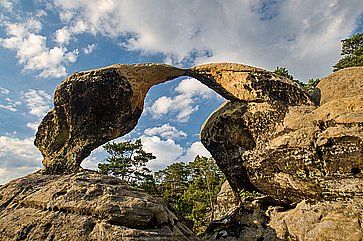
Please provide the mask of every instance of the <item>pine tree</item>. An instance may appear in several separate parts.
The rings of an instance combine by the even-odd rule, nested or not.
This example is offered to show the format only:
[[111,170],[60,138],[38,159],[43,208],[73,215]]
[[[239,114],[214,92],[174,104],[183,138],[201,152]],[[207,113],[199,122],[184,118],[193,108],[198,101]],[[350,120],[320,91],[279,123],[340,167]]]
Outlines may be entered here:
[[333,71],[336,71],[344,68],[358,66],[363,66],[363,33],[358,33],[349,38],[342,40],[342,47],[341,54],[343,57],[337,64],[333,66]]
[[151,160],[157,158],[151,153],[145,152],[142,148],[142,144],[140,138],[134,142],[129,141],[116,143],[115,142],[104,144],[104,149],[111,155],[105,159],[103,163],[98,163],[99,172],[103,174],[115,176],[123,180],[125,180],[129,183],[134,186],[139,186],[147,180],[149,181],[152,179],[151,170],[146,167],[146,163]]

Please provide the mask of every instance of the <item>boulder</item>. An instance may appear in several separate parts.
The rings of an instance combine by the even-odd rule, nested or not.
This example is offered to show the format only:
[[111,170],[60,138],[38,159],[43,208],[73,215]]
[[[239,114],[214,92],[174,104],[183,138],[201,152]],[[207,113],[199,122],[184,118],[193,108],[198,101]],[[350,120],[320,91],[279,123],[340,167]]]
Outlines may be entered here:
[[345,201],[324,201],[315,203],[309,203],[303,200],[294,207],[282,205],[265,196],[256,199],[246,200],[233,212],[225,216],[219,220],[212,221],[205,232],[202,236],[202,240],[207,241],[215,241],[219,240],[234,241],[253,241],[257,240],[274,241],[325,241],[329,240],[350,241],[360,241],[363,236],[363,229],[361,225],[363,217],[363,204],[362,199],[349,200]]
[[363,199],[353,199],[355,200],[339,201],[324,201],[313,204],[303,201],[298,203],[296,207],[290,210],[281,212],[274,208],[269,213],[269,221],[268,226],[276,232],[277,237],[282,240],[317,241],[335,240],[346,241],[358,241],[362,240],[363,234],[362,222],[363,216]]
[[330,101],[344,98],[349,97],[353,97],[358,95],[362,95],[363,85],[363,67],[351,67],[349,68],[345,68],[333,73],[326,77],[322,78],[317,87],[320,93],[320,105],[324,104]]
[[91,240],[123,240],[128,241],[155,240],[173,240],[177,241],[198,240],[188,228],[178,221],[177,217],[164,206],[158,203],[155,198],[145,194],[142,190],[131,188],[120,179],[103,175],[92,171],[84,171],[76,173],[63,175],[46,174],[41,171],[10,182],[6,185],[0,187],[0,240],[8,241],[13,240]]
[[[318,87],[322,85],[321,96],[326,102],[319,106],[315,106],[305,99],[297,100],[293,102],[279,96],[275,100],[242,102],[238,101],[227,102],[211,115],[204,125],[201,135],[202,142],[211,153],[227,177],[234,189],[243,189],[262,192],[287,203],[298,202],[307,199],[316,201],[329,200],[334,200],[338,198],[351,198],[355,196],[363,196],[363,95],[362,80],[356,76],[362,76],[363,67],[339,71],[328,77],[321,80]],[[340,95],[329,96],[329,86],[337,92],[339,88],[339,80],[343,80],[343,87],[348,83],[354,83],[354,93],[347,92]],[[285,93],[290,93],[287,88]]]

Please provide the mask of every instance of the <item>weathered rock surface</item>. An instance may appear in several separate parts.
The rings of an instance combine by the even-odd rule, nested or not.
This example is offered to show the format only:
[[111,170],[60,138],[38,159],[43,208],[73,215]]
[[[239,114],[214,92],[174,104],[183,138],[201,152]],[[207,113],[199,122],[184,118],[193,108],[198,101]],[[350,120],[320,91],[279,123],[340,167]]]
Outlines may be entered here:
[[[80,164],[96,147],[132,131],[141,115],[146,94],[152,86],[183,75],[194,77],[229,100],[211,115],[205,124],[201,133],[202,142],[211,153],[226,176],[233,190],[257,191],[266,195],[256,200],[247,200],[238,207],[224,203],[219,215],[221,219],[211,224],[203,237],[207,240],[362,240],[363,160],[363,68],[352,68],[341,70],[321,80],[318,86],[320,95],[320,106],[316,105],[307,92],[294,82],[265,70],[245,65],[222,63],[197,66],[190,69],[180,69],[163,64],[114,65],[100,69],[73,74],[56,89],[53,108],[43,120],[36,135],[35,143],[44,156],[44,171],[16,180],[0,188],[0,240],[121,240],[193,240],[197,239],[169,210],[141,191],[130,188],[117,179],[80,169]],[[225,191],[218,201],[222,204],[233,192],[225,185]]]
[[185,71],[170,66],[158,64],[142,64],[138,65],[114,65],[100,69],[76,73],[64,80],[61,85],[57,87],[54,97],[54,109],[49,112],[43,120],[39,127],[36,135],[35,144],[44,156],[43,164],[49,172],[57,173],[77,171],[82,160],[90,154],[97,147],[111,140],[126,134],[135,127],[143,109],[144,101],[147,92],[153,85],[164,82],[184,74]]
[[[363,94],[362,79],[354,79],[362,77],[363,67],[339,71],[328,77],[321,80],[319,86],[323,86],[321,92],[321,100],[327,101],[317,108],[304,98],[296,97],[301,100],[289,101],[289,94],[285,97],[277,96],[276,100],[260,102],[256,101],[243,102],[239,101],[230,101],[214,112],[205,124],[201,135],[203,143],[212,154],[234,188],[256,190],[287,202],[299,202],[304,199],[317,200],[334,200],[338,198],[349,198],[363,196]],[[330,96],[329,89],[339,89],[339,80],[344,80],[342,84],[355,83],[355,95],[349,92],[345,94]],[[286,93],[292,93],[287,88]],[[333,87],[329,88],[330,83]]]
[[281,98],[292,104],[296,104],[309,102],[309,97],[303,90],[289,80],[282,78],[264,70],[244,65],[236,64],[221,63],[204,65],[185,70],[161,64],[114,65],[107,67],[73,74],[61,83],[55,92],[54,99],[54,109],[49,112],[40,125],[36,135],[35,144],[44,156],[43,164],[49,173],[64,173],[77,171],[83,159],[89,155],[95,148],[111,140],[126,134],[135,127],[143,109],[144,100],[148,90],[154,85],[170,80],[183,75],[191,76],[196,78],[228,99],[248,101],[262,101]]
[[38,172],[13,181],[4,186],[0,186],[0,240],[8,241],[13,240],[113,240],[166,240],[198,240],[191,231],[178,221],[175,215],[165,207],[161,205],[152,197],[137,189],[131,188],[118,178],[109,177],[90,171],[83,171],[76,174],[58,175],[49,175]]
[[274,208],[269,214],[270,222],[269,220],[268,226],[276,231],[277,237],[284,240],[288,239],[292,240],[311,241],[325,241],[329,240],[352,241],[360,241],[363,237],[363,230],[362,226],[363,216],[363,199],[353,199],[355,200],[339,201],[325,201],[314,204],[309,204],[304,201],[300,202],[295,208],[284,212],[280,212]]
[[227,179],[222,185],[220,190],[216,198],[216,204],[214,210],[214,219],[217,220],[222,219],[223,217],[228,215],[235,211],[239,206],[239,201],[238,196],[232,189]]
[[[219,220],[213,221],[208,227],[206,231],[202,236],[202,240],[209,241],[221,240],[232,241],[254,241],[258,240],[273,241],[277,241],[286,240],[283,238],[279,238],[275,230],[268,225],[270,219],[268,209],[269,211],[270,205],[276,204],[270,197],[262,197],[255,200],[246,200],[230,214],[223,217]],[[283,207],[273,206],[273,209],[283,210]]]
[[336,72],[322,79],[317,86],[319,90],[321,95],[320,102],[321,105],[326,103],[332,100],[343,99],[341,98],[352,97],[362,95],[363,85],[363,67],[351,67]]
[[329,202],[331,201],[324,201],[313,204],[309,204],[304,201],[301,202],[294,208],[282,206],[267,197],[264,197],[253,200],[243,202],[233,213],[211,223],[201,240],[210,241],[222,240],[231,241],[253,241],[257,240],[272,241],[288,241],[292,240],[303,241],[358,241],[362,240],[363,234],[363,229],[361,224],[363,219],[363,204],[362,199],[356,200]]

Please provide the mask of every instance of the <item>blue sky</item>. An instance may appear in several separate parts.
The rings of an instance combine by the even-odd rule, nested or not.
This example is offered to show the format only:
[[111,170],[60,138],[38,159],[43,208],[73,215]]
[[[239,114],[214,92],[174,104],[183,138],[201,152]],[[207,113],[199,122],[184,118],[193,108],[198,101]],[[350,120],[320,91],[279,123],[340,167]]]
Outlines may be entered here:
[[[339,58],[341,40],[363,30],[363,5],[361,0],[226,0],[222,1],[212,0],[134,0],[130,1],[114,0],[0,0],[0,184],[41,168],[41,155],[32,144],[36,128],[42,118],[52,107],[53,92],[58,84],[68,75],[74,72],[120,63],[160,62],[186,67],[204,63],[225,61],[242,63],[261,67],[272,70],[277,66],[286,66],[294,76],[302,81],[327,75]],[[209,155],[199,141],[199,132],[203,121],[225,100],[195,80],[179,79],[153,87],[147,96],[144,112],[135,130],[122,139],[141,138],[147,151],[153,152],[158,158],[148,165],[155,170],[177,161],[191,161],[197,154]],[[94,168],[106,156],[100,147],[83,163],[83,167]]]

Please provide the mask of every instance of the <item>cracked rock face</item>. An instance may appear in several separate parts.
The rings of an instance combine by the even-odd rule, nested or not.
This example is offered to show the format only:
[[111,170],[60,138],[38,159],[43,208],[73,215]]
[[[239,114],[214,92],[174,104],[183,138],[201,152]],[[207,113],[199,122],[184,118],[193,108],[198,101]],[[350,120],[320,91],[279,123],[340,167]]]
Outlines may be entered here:
[[[222,169],[233,187],[241,189],[256,190],[287,202],[298,202],[304,199],[317,200],[334,200],[338,198],[351,198],[355,196],[363,196],[363,94],[363,68],[353,68],[339,71],[321,80],[319,84],[322,104],[317,107],[296,95],[297,100],[291,101],[284,99],[281,95],[274,99],[261,102],[252,101],[246,102],[232,101],[225,104],[212,114],[205,124],[201,134],[202,142],[215,158],[218,164]],[[331,91],[337,92],[345,86],[354,86],[354,92],[342,90],[340,94],[331,95]],[[285,93],[292,93],[287,88]]]
[[123,240],[128,241],[135,240],[166,240],[185,241],[197,239],[189,229],[179,222],[175,215],[142,190],[132,188],[117,178],[109,177],[90,171],[84,171],[76,174],[58,175],[49,175],[38,172],[13,181],[6,185],[0,187],[0,240],[90,240]]

